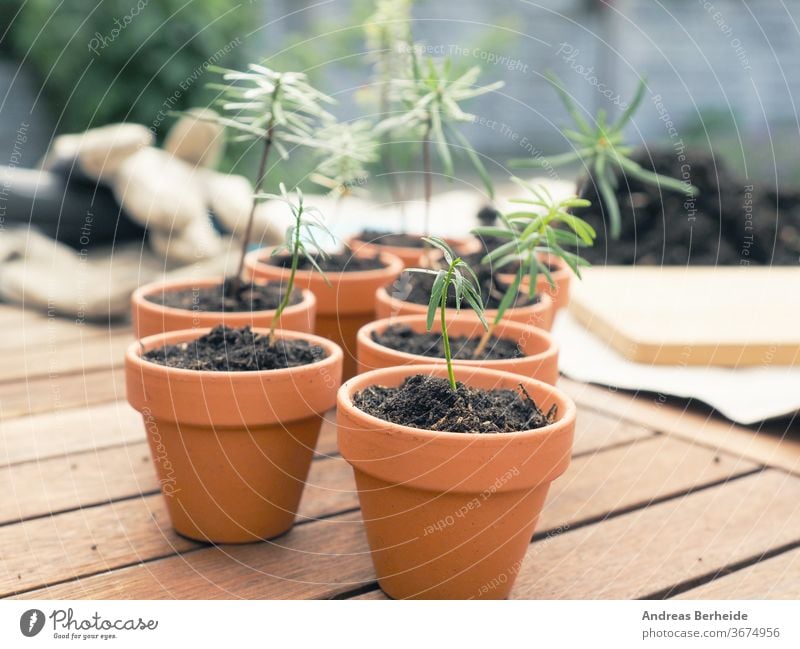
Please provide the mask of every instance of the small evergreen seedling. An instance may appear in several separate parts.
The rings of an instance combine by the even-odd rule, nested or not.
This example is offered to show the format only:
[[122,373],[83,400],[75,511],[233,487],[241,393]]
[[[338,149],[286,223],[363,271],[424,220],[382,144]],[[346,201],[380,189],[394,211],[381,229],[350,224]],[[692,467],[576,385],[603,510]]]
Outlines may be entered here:
[[427,330],[431,331],[436,314],[439,309],[443,343],[450,385],[454,392],[457,388],[453,367],[446,319],[448,295],[452,285],[455,297],[456,309],[460,309],[462,302],[466,301],[477,315],[485,329],[489,328],[484,316],[478,280],[474,272],[462,259],[457,256],[446,242],[436,237],[424,237],[425,242],[441,251],[448,267],[438,270],[411,268],[407,272],[430,274],[435,276],[427,311]]
[[392,95],[405,110],[400,114],[383,120],[378,126],[379,132],[408,131],[422,138],[422,167],[424,178],[425,220],[425,233],[429,233],[429,215],[432,192],[431,143],[434,144],[445,174],[450,177],[454,176],[453,159],[449,147],[456,146],[463,150],[480,176],[490,198],[494,198],[493,184],[478,154],[466,138],[455,126],[458,122],[472,122],[476,117],[461,110],[459,103],[499,89],[505,84],[501,81],[485,86],[475,86],[481,70],[476,65],[454,79],[451,60],[447,57],[438,65],[433,59],[419,56],[416,46],[411,46],[410,68],[409,78],[396,78],[391,81]]
[[270,341],[274,342],[275,330],[283,312],[289,304],[293,290],[297,271],[301,256],[307,259],[314,269],[322,275],[326,282],[328,281],[316,258],[318,256],[323,258],[327,256],[315,238],[315,230],[327,235],[334,241],[334,236],[328,229],[321,217],[321,213],[317,208],[305,206],[302,192],[297,188],[297,203],[293,202],[287,192],[285,186],[281,182],[280,187],[281,195],[264,194],[263,198],[273,198],[281,200],[288,205],[294,218],[293,224],[287,229],[284,242],[273,250],[272,255],[287,253],[291,258],[290,274],[280,303],[276,310],[271,323],[270,336]]
[[356,192],[359,185],[364,183],[369,176],[368,165],[378,160],[377,143],[374,137],[375,124],[371,120],[364,119],[351,122],[332,122],[322,128],[315,138],[315,151],[318,161],[316,169],[309,177],[312,181],[331,190],[331,193],[344,197]]
[[335,102],[331,98],[309,85],[305,74],[293,72],[278,72],[261,65],[250,64],[246,72],[216,68],[211,69],[221,74],[225,84],[208,84],[220,93],[219,104],[224,114],[211,119],[216,122],[237,132],[234,141],[258,140],[261,144],[261,156],[254,185],[255,189],[250,213],[242,240],[242,250],[235,281],[240,282],[258,201],[263,195],[262,190],[265,179],[268,158],[274,147],[284,160],[289,156],[288,144],[314,146],[314,135],[321,121],[333,121],[333,117],[321,106]]
[[[565,128],[561,131],[575,146],[575,151],[547,158],[541,157],[510,160],[509,165],[513,167],[557,167],[577,161],[581,161],[593,179],[609,215],[610,234],[613,239],[619,238],[621,230],[621,214],[615,191],[618,183],[618,172],[629,175],[651,185],[690,195],[697,195],[697,188],[685,182],[647,170],[628,157],[636,149],[624,142],[623,128],[629,122],[641,103],[646,87],[645,81],[641,80],[634,97],[619,119],[612,124],[608,123],[606,110],[597,111],[594,129],[582,115],[566,91],[561,81],[551,72],[546,77],[557,91],[566,110],[579,130]],[[581,194],[583,182],[579,181],[576,193]]]
[[518,178],[511,179],[532,194],[534,198],[515,198],[512,202],[531,206],[530,210],[519,211],[500,215],[501,226],[476,228],[472,232],[479,236],[493,236],[507,241],[486,255],[481,263],[492,264],[497,271],[511,264],[516,264],[517,268],[513,282],[508,287],[497,310],[497,314],[475,351],[475,358],[480,355],[495,329],[518,294],[522,282],[527,276],[529,297],[534,298],[539,272],[546,277],[551,287],[555,287],[555,283],[546,261],[548,257],[562,259],[580,279],[580,268],[588,266],[588,262],[578,255],[565,250],[564,246],[578,249],[582,246],[592,246],[596,237],[595,229],[582,219],[569,212],[573,209],[589,207],[591,203],[575,196],[559,201],[555,200],[545,186],[536,187]]

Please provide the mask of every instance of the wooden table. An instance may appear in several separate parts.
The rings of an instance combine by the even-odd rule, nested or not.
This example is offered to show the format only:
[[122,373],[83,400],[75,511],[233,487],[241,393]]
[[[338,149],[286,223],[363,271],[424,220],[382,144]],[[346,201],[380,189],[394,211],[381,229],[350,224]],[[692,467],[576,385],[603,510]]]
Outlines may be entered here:
[[[181,538],[171,530],[148,451],[140,418],[126,403],[121,362],[131,335],[126,327],[92,327],[0,305],[2,363],[0,369],[0,591],[4,597],[45,598],[379,598],[350,469],[337,453],[332,419],[325,424],[295,530],[276,540],[255,545],[212,547]],[[800,430],[791,421],[760,430],[737,427],[717,417],[655,395],[634,396],[563,380],[562,385],[580,404],[573,464],[555,484],[512,595],[516,598],[800,598]]]

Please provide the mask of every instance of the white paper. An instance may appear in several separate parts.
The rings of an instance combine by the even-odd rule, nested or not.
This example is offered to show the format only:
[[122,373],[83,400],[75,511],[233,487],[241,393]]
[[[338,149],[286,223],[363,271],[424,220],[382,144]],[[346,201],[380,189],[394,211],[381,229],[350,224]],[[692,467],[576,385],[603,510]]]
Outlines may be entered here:
[[559,366],[562,373],[572,379],[632,390],[643,390],[679,397],[697,399],[711,406],[724,416],[740,424],[749,425],[771,418],[790,415],[800,409],[800,367],[785,367],[731,369],[718,367],[690,367],[651,365],[629,361],[585,328],[565,310],[559,313],[552,331],[560,347]]

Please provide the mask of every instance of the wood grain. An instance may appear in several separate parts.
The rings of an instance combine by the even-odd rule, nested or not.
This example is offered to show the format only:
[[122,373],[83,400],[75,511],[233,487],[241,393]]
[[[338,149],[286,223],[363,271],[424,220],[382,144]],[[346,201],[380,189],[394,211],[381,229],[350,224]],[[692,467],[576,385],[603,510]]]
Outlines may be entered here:
[[532,543],[511,596],[522,599],[620,599],[639,598],[722,569],[726,566],[800,539],[800,479],[777,471],[766,471],[730,483],[666,502],[594,525]]
[[781,428],[774,432],[761,426],[746,428],[711,414],[701,414],[690,409],[659,402],[655,396],[638,396],[633,393],[576,382],[562,377],[558,384],[578,403],[581,414],[588,408],[608,415],[616,419],[633,423],[716,449],[750,459],[764,465],[777,467],[800,476],[800,419],[796,420],[788,430]]
[[87,407],[81,407],[0,421],[0,467],[21,462],[41,461],[53,456],[82,453],[88,450],[98,450],[111,446],[145,440],[145,429],[140,415],[123,400]]
[[749,567],[739,570],[681,594],[677,599],[779,599],[796,600],[800,599],[800,547],[759,562]]

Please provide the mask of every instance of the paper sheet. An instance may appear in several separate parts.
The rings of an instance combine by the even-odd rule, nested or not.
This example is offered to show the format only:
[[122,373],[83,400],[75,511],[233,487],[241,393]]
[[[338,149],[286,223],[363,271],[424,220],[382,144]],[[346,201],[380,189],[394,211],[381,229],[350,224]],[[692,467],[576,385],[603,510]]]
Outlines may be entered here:
[[771,418],[790,415],[800,409],[800,367],[787,367],[731,369],[716,367],[704,367],[654,366],[632,362],[624,358],[576,321],[567,311],[559,312],[552,331],[560,347],[560,370],[571,379],[633,390],[642,390],[685,398],[697,399],[711,406],[724,416],[740,424],[749,425]]

